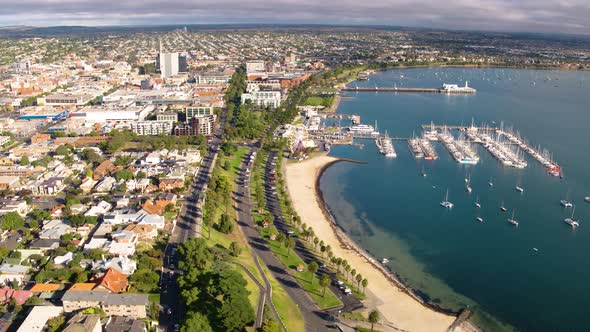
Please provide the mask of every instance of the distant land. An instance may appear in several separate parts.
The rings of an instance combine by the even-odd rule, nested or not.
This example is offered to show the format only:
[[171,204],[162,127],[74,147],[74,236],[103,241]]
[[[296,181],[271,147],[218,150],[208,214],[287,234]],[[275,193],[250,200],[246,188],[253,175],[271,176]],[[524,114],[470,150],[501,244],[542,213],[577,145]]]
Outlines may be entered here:
[[304,31],[314,30],[321,31],[392,31],[441,32],[479,34],[489,37],[496,37],[541,40],[548,40],[564,42],[590,42],[590,35],[580,35],[556,33],[504,32],[465,30],[457,30],[378,25],[334,25],[312,24],[247,24],[185,24],[163,25],[125,25],[103,26],[32,26],[24,25],[0,26],[0,38],[19,38],[99,34],[168,31],[186,27],[191,30],[199,30],[203,31],[212,30],[222,31],[233,30]]

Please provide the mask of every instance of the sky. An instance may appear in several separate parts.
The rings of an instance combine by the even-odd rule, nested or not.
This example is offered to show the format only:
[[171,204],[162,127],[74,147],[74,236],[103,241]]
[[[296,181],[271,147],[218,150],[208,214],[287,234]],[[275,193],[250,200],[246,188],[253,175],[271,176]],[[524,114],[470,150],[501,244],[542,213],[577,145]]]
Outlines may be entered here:
[[64,25],[83,25],[87,26],[116,25],[205,24],[270,23],[301,24],[382,25],[452,29],[584,34],[590,35],[590,0],[413,0],[211,0],[103,0],[99,1],[81,0],[0,0],[0,26],[17,25],[47,26]]

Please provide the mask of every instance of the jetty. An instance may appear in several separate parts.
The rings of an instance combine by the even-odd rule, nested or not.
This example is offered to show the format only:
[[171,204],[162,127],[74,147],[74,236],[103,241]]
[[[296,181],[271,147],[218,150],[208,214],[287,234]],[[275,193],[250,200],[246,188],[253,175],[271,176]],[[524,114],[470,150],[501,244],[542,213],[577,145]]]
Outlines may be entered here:
[[474,94],[477,90],[471,87],[469,87],[467,82],[465,82],[465,86],[459,86],[455,84],[443,84],[443,86],[439,88],[422,88],[418,87],[414,88],[410,87],[396,87],[398,86],[390,87],[345,87],[341,89],[342,91],[361,92],[397,92],[420,93],[431,93],[454,94]]

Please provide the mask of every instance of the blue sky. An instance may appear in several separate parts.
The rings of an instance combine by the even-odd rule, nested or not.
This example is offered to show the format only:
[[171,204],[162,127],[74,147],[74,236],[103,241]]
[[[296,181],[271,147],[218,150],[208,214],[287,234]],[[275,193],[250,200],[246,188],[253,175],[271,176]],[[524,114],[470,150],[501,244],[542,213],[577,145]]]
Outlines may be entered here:
[[348,0],[190,0],[103,0],[99,1],[77,0],[0,0],[0,25],[32,25],[36,26],[59,25],[129,25],[233,23],[302,23],[325,24],[371,24],[400,26],[501,31],[518,31],[590,34],[590,0],[568,0],[562,1],[540,0],[442,0],[432,1],[416,0],[376,0],[370,1]]

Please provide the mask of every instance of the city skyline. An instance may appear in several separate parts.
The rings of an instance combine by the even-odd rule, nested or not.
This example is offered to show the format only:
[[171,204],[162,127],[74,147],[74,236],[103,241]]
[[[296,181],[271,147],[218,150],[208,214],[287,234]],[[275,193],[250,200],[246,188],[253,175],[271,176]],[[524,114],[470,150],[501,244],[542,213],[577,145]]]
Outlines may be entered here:
[[556,2],[548,1],[473,1],[455,0],[446,2],[393,0],[379,1],[368,4],[351,1],[335,2],[325,1],[321,3],[310,1],[259,1],[244,3],[232,0],[202,1],[195,3],[155,0],[133,3],[105,1],[98,6],[96,2],[84,0],[63,0],[51,1],[27,0],[3,4],[3,12],[0,16],[0,26],[51,26],[72,25],[95,26],[126,25],[201,24],[304,24],[349,25],[376,25],[507,32],[538,32],[545,33],[590,34],[590,5],[586,2],[578,0]]

